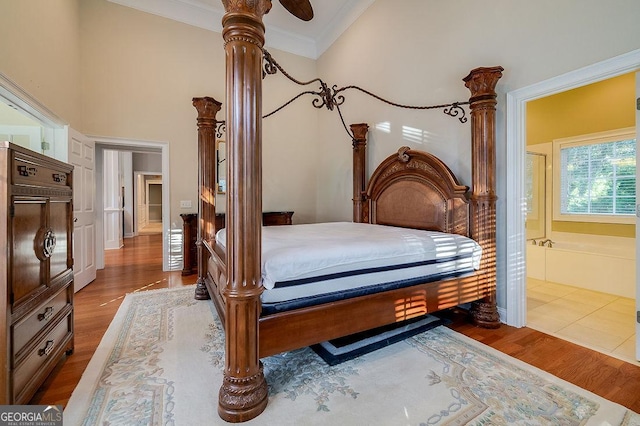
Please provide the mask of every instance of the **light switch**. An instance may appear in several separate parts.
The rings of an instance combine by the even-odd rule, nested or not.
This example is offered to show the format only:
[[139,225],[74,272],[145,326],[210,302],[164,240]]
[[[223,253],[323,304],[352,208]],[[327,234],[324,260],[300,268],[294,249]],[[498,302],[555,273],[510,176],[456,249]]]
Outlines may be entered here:
[[191,208],[192,206],[192,201],[190,200],[181,200],[180,203],[180,207],[183,208]]

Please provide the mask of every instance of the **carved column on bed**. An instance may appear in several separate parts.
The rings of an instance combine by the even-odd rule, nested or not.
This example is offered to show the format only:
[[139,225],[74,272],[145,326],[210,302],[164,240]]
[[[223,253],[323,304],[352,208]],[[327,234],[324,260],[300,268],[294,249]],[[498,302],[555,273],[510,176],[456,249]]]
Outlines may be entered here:
[[223,382],[219,392],[218,413],[222,419],[232,422],[247,421],[259,415],[267,406],[267,385],[259,358],[258,343],[258,323],[260,311],[260,296],[263,290],[261,279],[262,171],[262,65],[265,28],[261,17],[271,9],[271,0],[223,0],[226,12],[222,20],[226,59],[226,85],[227,177],[226,248],[227,281],[222,291],[225,301],[226,318],[225,327],[225,366]]
[[496,328],[501,325],[496,302],[496,220],[495,159],[496,155],[495,138],[496,85],[503,72],[503,67],[473,69],[468,76],[463,79],[467,88],[471,91],[470,103],[472,134],[472,181],[473,185],[471,198],[472,220],[471,228],[472,236],[483,247],[483,254],[481,264],[481,270],[485,271],[482,277],[486,296],[480,301],[474,303],[471,310],[472,319],[477,325],[488,328]]
[[364,196],[366,189],[366,138],[368,130],[368,124],[364,123],[350,125],[353,136],[352,144],[353,146],[353,222],[362,222],[362,211],[364,200]]
[[197,111],[198,143],[198,176],[199,194],[197,234],[196,244],[197,248],[198,276],[195,292],[195,300],[205,300],[210,298],[205,282],[208,253],[203,246],[203,240],[210,240],[215,237],[214,221],[215,217],[215,165],[208,159],[215,158],[216,140],[215,142],[216,116],[221,107],[221,103],[210,97],[195,97],[192,101]]

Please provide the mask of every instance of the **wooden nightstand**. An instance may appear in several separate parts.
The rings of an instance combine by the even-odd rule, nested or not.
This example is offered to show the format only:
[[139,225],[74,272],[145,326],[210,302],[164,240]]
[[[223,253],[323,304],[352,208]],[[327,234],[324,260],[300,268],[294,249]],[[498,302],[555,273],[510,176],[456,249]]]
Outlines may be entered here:
[[295,212],[289,211],[285,211],[281,212],[263,212],[263,226],[288,225],[292,225],[292,217]]
[[[197,272],[197,250],[196,246],[197,236],[197,213],[191,213],[189,214],[181,214],[183,221],[183,264],[182,275],[190,275]],[[282,212],[263,212],[263,226],[291,225],[292,221],[293,211],[284,211]],[[215,219],[215,225],[216,229],[221,229],[225,227],[225,213],[217,213]]]
[[[292,225],[292,217],[294,213],[293,211],[283,211],[279,212],[263,212],[263,226],[288,225]],[[215,220],[216,221],[215,225],[216,229],[221,229],[225,227],[225,213],[217,213]]]

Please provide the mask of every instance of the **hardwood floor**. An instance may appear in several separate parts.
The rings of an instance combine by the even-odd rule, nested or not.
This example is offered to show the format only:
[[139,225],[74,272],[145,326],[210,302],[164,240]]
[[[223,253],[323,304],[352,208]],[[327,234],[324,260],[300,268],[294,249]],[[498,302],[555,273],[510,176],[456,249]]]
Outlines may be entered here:
[[125,239],[125,248],[118,250],[109,250],[105,252],[105,269],[97,271],[97,279],[76,293],[74,301],[75,308],[74,315],[75,348],[73,354],[67,357],[66,361],[57,368],[32,399],[30,404],[59,405],[66,405],[72,393],[126,294],[131,292],[162,288],[172,288],[195,283],[197,275],[182,276],[181,271],[169,272],[162,272],[162,234],[154,234]]
[[[98,271],[96,280],[75,295],[75,352],[58,367],[32,400],[32,404],[49,404],[66,405],[75,387],[126,293],[157,288],[178,287],[195,283],[196,275],[182,277],[180,271],[167,273],[162,271],[162,243],[160,235],[147,235],[125,240],[125,249],[108,251],[105,259],[106,269]],[[636,412],[640,412],[640,366],[619,360],[528,328],[515,328],[504,325],[495,331],[476,327],[466,322],[462,312],[453,310],[447,316],[452,319],[451,328],[485,344],[564,379],[603,397],[623,405]]]
[[518,328],[502,325],[499,329],[493,330],[478,328],[465,321],[463,316],[452,314],[454,321],[450,328],[498,350],[612,401],[620,404],[640,414],[640,364],[632,364],[526,327]]

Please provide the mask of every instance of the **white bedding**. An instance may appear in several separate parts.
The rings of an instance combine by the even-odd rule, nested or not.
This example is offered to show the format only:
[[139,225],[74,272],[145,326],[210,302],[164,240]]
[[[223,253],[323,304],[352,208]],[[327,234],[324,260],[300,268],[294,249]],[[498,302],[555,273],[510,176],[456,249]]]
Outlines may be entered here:
[[[341,222],[262,227],[262,278],[264,287],[268,290],[278,288],[278,283],[343,273],[354,270],[369,270],[373,268],[391,267],[391,271],[383,271],[384,280],[407,279],[408,275],[427,274],[426,270],[441,272],[456,268],[461,264],[468,270],[480,268],[481,247],[473,240],[460,235],[361,223]],[[226,245],[226,231],[222,229],[216,235],[217,244]],[[392,267],[406,264],[414,264],[408,271]],[[425,266],[419,263],[436,259],[439,262]],[[338,281],[354,281],[352,277],[348,278],[340,277]],[[318,291],[327,291],[325,283],[323,289]],[[369,280],[361,277],[360,282]],[[399,274],[396,279],[392,274]],[[334,291],[339,291],[339,286]]]

